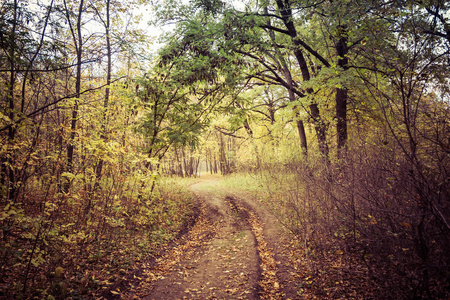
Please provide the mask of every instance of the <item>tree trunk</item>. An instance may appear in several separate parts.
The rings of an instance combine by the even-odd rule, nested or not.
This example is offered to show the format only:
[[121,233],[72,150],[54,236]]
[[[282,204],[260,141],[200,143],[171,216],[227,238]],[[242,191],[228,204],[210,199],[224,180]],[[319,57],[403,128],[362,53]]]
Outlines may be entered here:
[[[102,123],[101,128],[101,138],[106,144],[107,138],[106,132],[107,120],[107,111],[109,103],[110,91],[111,78],[112,66],[112,60],[110,36],[110,0],[106,0],[106,11],[105,32],[106,36],[107,56],[107,65],[106,84],[105,95],[103,107]],[[104,161],[100,156],[96,171],[97,185],[101,177]]]
[[210,162],[209,152],[210,151],[206,150],[206,153],[205,158],[206,156],[205,163],[205,171],[207,174],[209,170],[208,166],[209,168]]
[[[79,6],[76,28],[76,33],[73,29],[71,23],[68,9],[65,1],[64,1],[68,22],[70,27],[76,50],[77,60],[75,92],[75,100],[72,112],[71,125],[71,130],[67,148],[67,162],[66,169],[68,173],[73,173],[73,165],[75,144],[76,130],[78,114],[78,110],[79,100],[81,93],[81,77],[82,55],[82,49],[83,47],[82,42],[81,23],[84,1],[85,0],[81,0]],[[68,192],[70,184],[69,180],[64,186],[64,192]]]
[[[8,60],[10,67],[10,74],[9,78],[7,95],[6,97],[8,105],[10,121],[13,125],[15,118],[14,87],[15,87],[16,77],[15,67],[16,61],[16,50],[15,52],[16,44],[16,28],[18,16],[17,14],[18,6],[18,1],[14,0],[13,17],[11,31],[10,35]],[[14,143],[16,132],[15,126],[10,126],[8,132],[8,155],[6,159],[8,163],[5,169],[9,183],[8,182],[9,189],[8,200],[14,200],[16,195],[16,182],[14,164],[15,166],[14,152],[12,151],[12,147]]]
[[176,160],[176,174],[181,177],[184,177],[182,162],[180,160],[180,156],[179,158],[177,147],[175,146],[174,148]]
[[303,121],[301,120],[297,120],[296,123],[297,123],[297,127],[300,139],[300,144],[303,154],[307,155],[307,151],[308,147],[307,146],[307,142],[305,130]]
[[[283,57],[279,51],[278,47],[275,42],[275,33],[271,29],[269,34],[273,43],[273,46],[278,54],[282,68],[283,73],[289,87],[288,91],[289,95],[289,101],[293,103],[296,99],[293,89],[294,89],[292,76],[287,64]],[[298,113],[295,114],[297,118],[296,122],[299,135],[301,149],[303,154],[307,156],[307,142],[306,135],[303,122],[300,118]],[[269,111],[271,119],[272,125],[274,121],[274,113],[269,106]],[[265,6],[265,13],[268,14],[268,10]],[[271,25],[269,20],[267,25]],[[295,111],[295,106],[294,109]]]
[[[287,29],[292,41],[295,46],[294,54],[297,60],[302,76],[304,82],[310,81],[310,74],[306,60],[301,50],[302,46],[297,36],[297,33],[293,21],[292,12],[289,0],[284,1],[282,0],[277,0],[276,2],[283,21]],[[324,157],[328,158],[329,151],[327,142],[326,133],[326,125],[321,118],[317,103],[313,103],[309,106],[310,110],[310,114],[313,120],[316,133],[318,141],[319,149]],[[314,90],[310,89],[306,89],[308,94],[312,94]]]
[[[336,93],[335,99],[336,105],[336,115],[337,123],[336,127],[337,131],[337,150],[338,158],[342,158],[344,154],[346,148],[348,136],[347,131],[347,113],[348,91],[344,86],[343,88],[337,88]],[[348,69],[348,59],[346,56],[348,52],[347,39],[346,35],[347,31],[345,27],[341,25],[340,30],[341,37],[336,45],[336,52],[339,57],[338,62],[338,66],[346,70]]]
[[220,139],[220,167],[222,175],[227,175],[229,171],[228,169],[229,169],[226,153],[226,144],[223,139],[223,134],[219,133]]
[[188,160],[187,160],[185,151],[184,146],[181,147],[183,163],[184,169],[184,174],[187,176],[185,177],[190,177],[189,167],[188,164]]
[[327,158],[328,158],[329,150],[326,137],[326,127],[323,121],[320,116],[320,113],[317,104],[311,104],[309,107],[314,124],[316,133],[318,140],[319,149],[323,156]]

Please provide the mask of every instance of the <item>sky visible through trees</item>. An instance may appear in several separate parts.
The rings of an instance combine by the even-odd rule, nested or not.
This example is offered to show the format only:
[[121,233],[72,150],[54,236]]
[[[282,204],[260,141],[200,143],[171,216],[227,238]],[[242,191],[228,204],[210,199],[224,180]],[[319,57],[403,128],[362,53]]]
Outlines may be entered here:
[[438,0],[372,1],[321,1],[299,0],[241,1],[199,0],[184,1],[56,0],[40,1],[6,0],[0,4],[0,287],[0,298],[82,299],[101,295],[134,267],[158,251],[196,220],[199,202],[187,187],[201,175],[214,174],[255,198],[282,223],[287,236],[298,241],[291,253],[302,253],[305,272],[292,278],[301,293],[323,297],[320,291],[331,289],[326,280],[305,284],[333,263],[328,258],[347,258],[346,270],[362,270],[374,289],[354,291],[365,298],[448,299],[450,231],[450,124],[449,119],[450,3]]

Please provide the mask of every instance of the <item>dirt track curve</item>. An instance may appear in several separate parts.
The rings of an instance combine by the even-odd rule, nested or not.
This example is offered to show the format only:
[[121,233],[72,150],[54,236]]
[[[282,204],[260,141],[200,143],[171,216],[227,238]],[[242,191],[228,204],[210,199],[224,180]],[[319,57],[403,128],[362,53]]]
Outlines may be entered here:
[[141,298],[146,300],[173,299],[296,299],[296,290],[289,279],[291,271],[288,261],[283,254],[282,239],[282,231],[275,219],[261,204],[245,194],[229,193],[220,189],[219,178],[204,179],[190,187],[198,198],[199,214],[188,232],[184,235],[150,266],[144,269],[138,295],[134,294],[133,299]]

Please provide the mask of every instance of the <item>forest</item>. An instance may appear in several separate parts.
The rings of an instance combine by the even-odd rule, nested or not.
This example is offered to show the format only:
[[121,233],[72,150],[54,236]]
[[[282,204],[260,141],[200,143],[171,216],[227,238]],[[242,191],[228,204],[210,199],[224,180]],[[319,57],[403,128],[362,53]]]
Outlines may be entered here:
[[[183,0],[103,0],[2,0],[0,12],[0,299],[446,299],[450,296],[450,2],[443,0]],[[161,296],[157,287],[165,288],[162,280],[175,278],[175,266],[181,266],[186,277],[201,271],[188,256],[225,253],[211,250],[221,238],[238,259],[226,261],[231,271],[243,275],[237,262],[254,256],[253,275],[247,277],[250,287],[228,285],[204,288],[221,282],[211,280],[198,289],[180,282],[180,294]],[[280,234],[271,233],[271,224],[279,224]]]

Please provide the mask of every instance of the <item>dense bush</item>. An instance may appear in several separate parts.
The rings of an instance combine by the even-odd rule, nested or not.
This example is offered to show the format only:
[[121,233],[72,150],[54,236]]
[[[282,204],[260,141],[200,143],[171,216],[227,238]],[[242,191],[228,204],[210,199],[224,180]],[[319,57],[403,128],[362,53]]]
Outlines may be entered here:
[[[416,298],[437,299],[447,299],[450,280],[450,256],[448,252],[450,245],[450,230],[448,222],[450,218],[450,185],[449,179],[450,162],[443,148],[425,139],[418,139],[418,148],[422,150],[413,163],[395,140],[375,142],[369,137],[359,144],[354,144],[348,151],[345,159],[329,162],[311,157],[286,164],[269,164],[259,170],[258,176],[267,192],[267,201],[284,225],[318,256],[326,257],[331,249],[339,249],[356,258],[368,269],[371,280],[380,288],[378,297],[408,299]],[[324,268],[320,259],[310,256],[311,268],[315,272]]]

